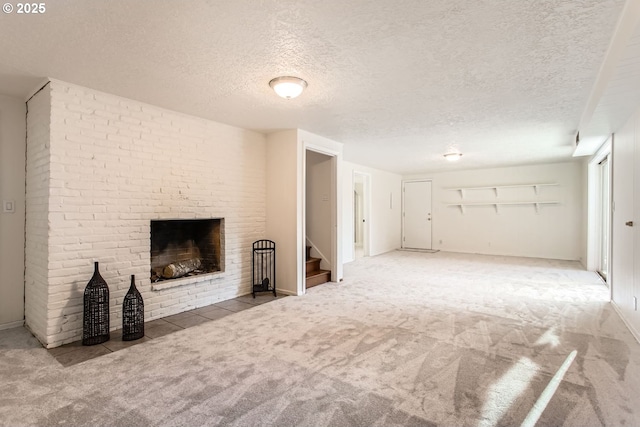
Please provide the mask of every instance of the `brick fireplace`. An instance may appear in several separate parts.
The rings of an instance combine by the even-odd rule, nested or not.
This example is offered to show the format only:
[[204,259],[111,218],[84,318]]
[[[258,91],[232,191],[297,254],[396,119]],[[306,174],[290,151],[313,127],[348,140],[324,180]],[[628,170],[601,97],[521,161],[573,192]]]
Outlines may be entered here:
[[164,273],[168,266],[185,264],[196,260],[198,267],[189,271],[184,275],[192,276],[223,271],[223,229],[224,219],[217,218],[215,219],[185,220],[159,220],[151,221],[150,228],[151,232],[150,243],[150,279],[152,283],[168,280],[177,280]]
[[[29,100],[27,122],[27,168],[25,272],[25,324],[46,347],[53,347],[78,340],[82,331],[82,298],[84,289],[92,274],[94,261],[100,262],[100,271],[110,288],[111,330],[121,328],[122,302],[133,273],[145,303],[145,319],[152,320],[249,293],[251,284],[251,243],[266,236],[266,137],[261,134],[228,126],[54,80]],[[174,280],[152,282],[150,272],[157,262],[153,252],[152,234],[156,224],[177,221],[192,221],[182,234],[187,235],[204,227],[219,232],[219,243],[213,243],[214,256],[194,235],[188,238],[191,249],[198,251],[210,271]]]

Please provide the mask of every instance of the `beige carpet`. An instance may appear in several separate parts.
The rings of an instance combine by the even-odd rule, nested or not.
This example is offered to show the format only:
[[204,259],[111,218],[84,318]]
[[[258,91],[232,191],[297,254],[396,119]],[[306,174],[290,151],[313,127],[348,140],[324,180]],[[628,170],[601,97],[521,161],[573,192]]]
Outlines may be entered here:
[[185,426],[215,425],[340,426],[448,426],[535,425],[563,426],[640,425],[640,348],[608,302],[608,290],[594,274],[581,270],[578,263],[440,253],[394,252],[345,265],[345,282],[314,287],[306,296],[282,299],[63,369],[23,328],[0,332],[0,425]]

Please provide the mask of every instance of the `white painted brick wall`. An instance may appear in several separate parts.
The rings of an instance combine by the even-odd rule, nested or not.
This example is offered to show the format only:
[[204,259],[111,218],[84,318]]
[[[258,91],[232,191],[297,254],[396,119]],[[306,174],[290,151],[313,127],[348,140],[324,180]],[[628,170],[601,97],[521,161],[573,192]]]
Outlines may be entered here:
[[28,102],[27,123],[27,134],[28,140],[26,156],[28,160],[28,164],[26,172],[26,228],[25,250],[27,255],[25,259],[25,318],[27,326],[39,340],[45,343],[47,339],[48,270],[48,218],[50,199],[49,193],[50,157],[50,87],[46,86]]
[[[48,212],[49,230],[43,250],[48,250],[47,297],[34,296],[34,301],[47,300],[45,345],[52,347],[80,339],[82,332],[82,298],[85,287],[93,272],[93,261],[100,261],[100,271],[110,288],[112,329],[121,328],[121,304],[129,285],[131,274],[135,274],[137,285],[144,298],[146,319],[151,320],[203,306],[250,292],[251,242],[265,237],[266,213],[266,139],[264,135],[181,114],[57,81],[51,81],[50,163],[42,162],[42,166],[28,165],[28,169],[46,168],[50,170]],[[150,280],[150,221],[157,219],[200,219],[225,218],[225,272],[216,276],[201,276],[188,280],[189,284],[158,291],[152,290]],[[42,255],[27,249],[27,260]]]

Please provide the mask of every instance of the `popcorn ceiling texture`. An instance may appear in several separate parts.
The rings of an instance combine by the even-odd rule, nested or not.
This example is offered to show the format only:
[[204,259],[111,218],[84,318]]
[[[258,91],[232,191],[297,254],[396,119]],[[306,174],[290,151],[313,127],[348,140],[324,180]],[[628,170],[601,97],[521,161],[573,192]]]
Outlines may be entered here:
[[[82,331],[82,299],[84,289],[93,272],[93,261],[100,261],[100,272],[110,286],[111,328],[120,328],[122,300],[128,288],[130,274],[135,274],[137,285],[144,298],[147,321],[248,293],[250,285],[250,250],[252,241],[265,237],[265,206],[266,142],[263,135],[184,115],[57,81],[53,82],[29,102],[27,242],[26,254],[27,264],[27,325],[46,346],[52,347],[79,339]],[[189,279],[181,286],[153,292],[150,282],[150,219],[199,219],[225,218],[225,272],[215,276],[200,276]]]
[[[87,2],[75,0],[57,4],[41,17],[29,17],[35,25],[27,26],[15,16],[1,18],[7,38],[0,39],[0,51],[8,65],[8,76],[25,69],[29,76],[49,76],[216,121],[255,130],[303,129],[345,144],[345,160],[403,174],[458,167],[473,168],[565,160],[572,154],[572,140],[623,7],[624,0],[479,1],[457,0],[394,0],[345,2],[341,0],[194,1],[184,2],[131,1]],[[267,83],[275,76],[291,74],[305,78],[310,86],[300,98],[288,103],[274,95]],[[457,144],[466,155],[457,167],[441,161],[448,144]],[[0,84],[0,91],[15,91],[14,79]]]

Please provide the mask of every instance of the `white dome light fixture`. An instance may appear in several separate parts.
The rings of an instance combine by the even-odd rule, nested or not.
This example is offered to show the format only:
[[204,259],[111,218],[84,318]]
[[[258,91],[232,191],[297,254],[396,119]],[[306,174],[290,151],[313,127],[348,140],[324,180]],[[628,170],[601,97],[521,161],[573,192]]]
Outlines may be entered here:
[[451,150],[443,155],[447,161],[453,162],[457,161],[461,158],[462,154],[457,150]]
[[269,86],[281,97],[287,99],[291,99],[295,98],[300,95],[303,91],[308,85],[306,81],[302,79],[297,77],[287,76],[283,76],[272,79],[269,83]]

